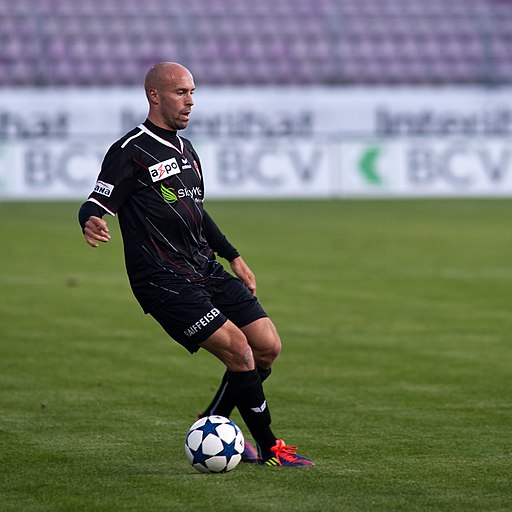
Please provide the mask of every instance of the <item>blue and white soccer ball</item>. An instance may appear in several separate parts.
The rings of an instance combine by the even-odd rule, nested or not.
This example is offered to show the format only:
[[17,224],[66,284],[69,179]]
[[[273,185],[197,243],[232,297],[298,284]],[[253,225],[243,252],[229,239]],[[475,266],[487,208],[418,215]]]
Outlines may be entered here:
[[201,473],[221,473],[233,470],[239,464],[244,447],[244,438],[242,432],[236,424],[223,416],[214,415],[199,419],[192,425],[187,434],[185,444],[185,453],[191,465]]

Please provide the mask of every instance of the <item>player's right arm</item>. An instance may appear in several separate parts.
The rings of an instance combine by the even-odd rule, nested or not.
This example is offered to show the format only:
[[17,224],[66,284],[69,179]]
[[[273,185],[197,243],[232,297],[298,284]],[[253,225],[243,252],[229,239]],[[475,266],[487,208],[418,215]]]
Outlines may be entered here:
[[100,218],[93,216],[91,216],[88,220],[85,225],[84,234],[86,242],[93,247],[99,247],[98,241],[106,243],[110,240],[110,236],[108,227],[106,221]]
[[79,220],[86,242],[93,247],[98,247],[100,242],[106,243],[110,240],[110,236],[107,223],[103,218],[104,210],[94,203],[90,201],[86,201],[81,207],[79,211]]
[[80,208],[78,217],[86,242],[93,247],[98,247],[100,242],[105,243],[110,240],[109,228],[103,217],[106,213],[114,215],[129,196],[134,186],[134,175],[138,167],[128,150],[125,149],[119,140],[110,147],[103,161],[101,170],[94,188],[88,199]]

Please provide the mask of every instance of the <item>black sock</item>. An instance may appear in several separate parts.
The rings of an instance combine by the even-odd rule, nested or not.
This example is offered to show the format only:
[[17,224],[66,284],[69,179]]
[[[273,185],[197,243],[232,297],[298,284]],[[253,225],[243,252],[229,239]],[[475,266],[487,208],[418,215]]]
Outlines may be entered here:
[[264,458],[271,454],[270,449],[275,443],[276,439],[270,427],[271,422],[271,418],[258,371],[256,369],[250,371],[238,372],[226,371],[227,376],[228,388],[243,419],[258,446],[260,453]]
[[[228,371],[226,371],[223,376],[221,383],[212,401],[200,416],[203,417],[211,415],[219,415],[229,418],[236,405],[235,400],[228,386]],[[265,369],[257,367],[261,382],[265,381],[271,375],[271,368]]]
[[260,377],[262,383],[269,377],[272,371],[271,367],[266,369],[258,367],[257,366],[257,370]]

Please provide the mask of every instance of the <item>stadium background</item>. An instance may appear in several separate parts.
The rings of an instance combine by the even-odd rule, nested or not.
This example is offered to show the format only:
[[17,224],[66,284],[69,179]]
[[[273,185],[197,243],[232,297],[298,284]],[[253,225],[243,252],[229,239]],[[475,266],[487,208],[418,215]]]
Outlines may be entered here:
[[512,162],[508,143],[512,128],[512,3],[504,0],[305,0],[260,1],[192,0],[185,2],[149,0],[142,5],[134,0],[83,0],[78,3],[64,0],[0,0],[0,199],[71,199],[85,197],[93,184],[104,151],[113,140],[145,118],[146,106],[141,83],[149,65],[162,60],[176,60],[193,70],[198,88],[196,107],[188,132],[204,159],[209,197],[312,197],[509,196],[512,192]]

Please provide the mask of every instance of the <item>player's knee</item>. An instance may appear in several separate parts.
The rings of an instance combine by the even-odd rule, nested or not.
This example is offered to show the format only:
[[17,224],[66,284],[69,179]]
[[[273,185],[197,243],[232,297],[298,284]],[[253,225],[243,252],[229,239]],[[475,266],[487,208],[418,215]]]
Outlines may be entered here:
[[277,331],[273,325],[272,326],[270,338],[271,341],[268,353],[268,357],[270,358],[272,362],[278,357],[282,349],[282,345],[280,337]]
[[274,345],[273,352],[273,357],[274,361],[280,354],[282,349],[282,347],[281,341],[278,335],[277,338],[277,339]]
[[244,333],[230,323],[227,323],[207,340],[201,345],[215,355],[232,371],[248,371],[255,368],[255,362],[252,350]]
[[257,365],[262,368],[270,368],[275,360],[279,355],[281,351],[282,346],[281,341],[277,333],[273,333],[266,344],[255,349],[253,349],[254,353],[255,360]]
[[252,351],[244,335],[240,332],[240,336],[233,336],[230,343],[230,350],[226,361],[224,361],[229,370],[234,371],[248,371],[255,368],[255,363]]

